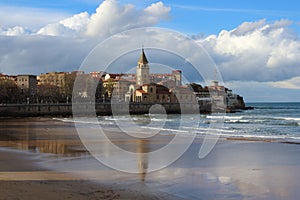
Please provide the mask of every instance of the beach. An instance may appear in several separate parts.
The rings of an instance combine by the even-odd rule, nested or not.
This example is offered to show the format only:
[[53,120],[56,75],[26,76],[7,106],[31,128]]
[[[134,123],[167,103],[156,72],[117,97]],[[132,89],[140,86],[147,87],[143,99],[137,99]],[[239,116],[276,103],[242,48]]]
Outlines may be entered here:
[[[300,195],[299,186],[300,154],[300,146],[296,143],[286,143],[270,140],[236,139],[220,138],[214,149],[203,159],[198,159],[198,153],[204,137],[197,137],[189,148],[177,161],[163,169],[152,172],[142,171],[136,174],[120,172],[105,166],[91,156],[78,137],[74,123],[67,123],[50,118],[10,118],[0,120],[1,145],[0,152],[0,199],[146,199],[297,199]],[[153,139],[146,139],[134,140],[117,132],[112,131],[110,137],[114,143],[128,149],[141,151],[139,144],[148,149],[156,149],[168,143],[173,136],[169,135],[157,136]],[[141,159],[150,166],[146,158]]]

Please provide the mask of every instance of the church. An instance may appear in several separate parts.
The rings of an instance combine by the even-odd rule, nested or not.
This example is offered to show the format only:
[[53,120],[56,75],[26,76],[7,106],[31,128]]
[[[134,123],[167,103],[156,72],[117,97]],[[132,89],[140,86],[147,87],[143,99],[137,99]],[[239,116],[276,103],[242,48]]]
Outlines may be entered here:
[[[178,102],[178,95],[176,98],[176,94],[179,90],[187,95],[182,98],[189,100],[194,97],[188,87],[182,85],[182,72],[179,70],[173,70],[171,74],[150,74],[150,68],[148,60],[145,53],[143,48],[136,68],[136,83],[129,86],[129,91],[125,95],[125,102],[135,102],[142,103],[140,102],[149,103],[174,103]],[[188,89],[190,91],[183,92]]]

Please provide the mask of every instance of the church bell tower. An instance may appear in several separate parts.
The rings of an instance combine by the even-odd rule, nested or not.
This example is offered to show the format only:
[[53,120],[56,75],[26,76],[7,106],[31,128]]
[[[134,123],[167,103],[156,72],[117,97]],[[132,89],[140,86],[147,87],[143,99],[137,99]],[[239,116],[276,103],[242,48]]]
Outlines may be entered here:
[[144,52],[144,49],[142,49],[142,52],[140,58],[139,58],[137,67],[136,72],[136,81],[137,85],[141,85],[148,84],[150,83],[150,79],[149,68],[148,61]]

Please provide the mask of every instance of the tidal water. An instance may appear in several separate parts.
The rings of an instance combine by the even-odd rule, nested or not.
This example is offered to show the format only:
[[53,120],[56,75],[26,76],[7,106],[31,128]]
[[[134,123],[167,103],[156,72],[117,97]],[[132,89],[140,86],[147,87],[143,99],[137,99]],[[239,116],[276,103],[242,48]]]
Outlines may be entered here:
[[284,141],[300,142],[300,103],[250,103],[246,106],[253,106],[255,110],[248,110],[235,113],[204,115],[186,115],[174,114],[168,115],[158,114],[154,114],[123,116],[98,116],[96,121],[89,118],[75,118],[77,119],[60,118],[59,120],[67,122],[71,122],[75,121],[79,126],[85,126],[94,128],[119,129],[127,133],[131,133],[132,132],[143,135],[153,135],[158,133],[163,134],[177,134],[199,136],[209,134],[221,136],[225,137],[242,138],[269,139]]

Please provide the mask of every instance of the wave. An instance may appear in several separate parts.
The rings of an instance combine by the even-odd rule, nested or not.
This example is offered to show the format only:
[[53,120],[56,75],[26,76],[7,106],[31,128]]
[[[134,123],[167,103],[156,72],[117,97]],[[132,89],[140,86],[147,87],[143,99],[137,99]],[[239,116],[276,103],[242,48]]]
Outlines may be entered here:
[[259,134],[261,135],[248,133],[243,133],[236,131],[231,130],[215,129],[210,129],[206,128],[208,129],[201,129],[204,130],[200,132],[194,131],[188,131],[187,133],[183,132],[179,132],[176,134],[179,134],[187,136],[199,136],[204,137],[202,136],[208,135],[216,137],[218,137],[240,139],[245,139],[264,140],[284,141],[292,141],[290,140],[296,141],[300,141],[300,136],[280,135],[265,135]]
[[232,120],[236,119],[235,120],[241,119],[244,117],[242,116],[206,116],[206,118],[211,119],[222,119],[229,120],[234,119]]
[[[150,133],[150,129],[157,130],[162,134],[177,134],[198,136],[207,134],[212,135],[237,138],[255,138],[281,140],[285,140],[293,138],[294,139],[300,140],[300,135],[299,131],[300,123],[300,119],[298,111],[294,112],[275,112],[271,113],[262,111],[249,112],[224,115],[169,115],[166,119],[160,114],[121,116],[99,116],[97,121],[87,117],[73,119],[71,118],[53,118],[53,119],[62,121],[68,123],[78,123],[83,124],[82,126],[97,128],[98,125],[109,129],[118,128],[118,124],[126,126],[130,131],[134,131],[129,122],[135,122],[141,134],[147,134],[147,128]],[[209,124],[213,125],[213,122],[220,126],[213,129],[209,127]],[[155,125],[157,124],[165,124],[160,127]],[[198,122],[199,119],[199,123],[196,127],[194,123]]]
[[291,117],[275,117],[278,119],[284,120],[295,121],[299,121],[300,123],[300,117],[293,117],[295,118]]
[[229,128],[228,127],[224,127],[222,130],[220,126],[220,128],[202,127],[182,127],[182,129],[194,131],[192,132],[197,133],[196,131],[213,131],[211,130],[218,132],[224,132],[233,133],[237,131],[233,130],[229,130]]
[[241,116],[207,116],[207,121],[203,122],[207,124],[214,123],[218,123],[222,122],[230,124],[260,124],[279,125],[296,126],[300,126],[300,117],[282,117],[268,116],[270,115],[264,116],[248,116],[245,115]]
[[51,118],[54,120],[63,121],[61,122],[70,123],[75,123],[86,124],[101,125],[112,125],[116,124],[114,122],[104,121],[97,121],[99,122],[90,121],[89,118],[80,120],[77,119],[77,120],[69,118]]
[[73,119],[69,118],[51,118],[54,120],[65,122],[69,123],[67,122],[72,123],[75,121]]
[[166,128],[155,127],[145,126],[141,126],[141,128],[148,129],[156,130],[165,131],[173,132],[182,133],[188,133],[189,131],[182,130],[178,129],[180,130],[176,129]]
[[170,122],[175,120],[169,119],[159,119],[151,118],[151,121],[169,121]]
[[300,140],[300,137],[292,137],[284,135],[263,135],[247,134],[240,134],[236,135],[235,133],[235,135],[223,134],[224,135],[220,135],[222,136],[230,138],[246,138],[253,139],[251,138],[256,139],[267,139],[280,140],[284,140],[291,139]]

